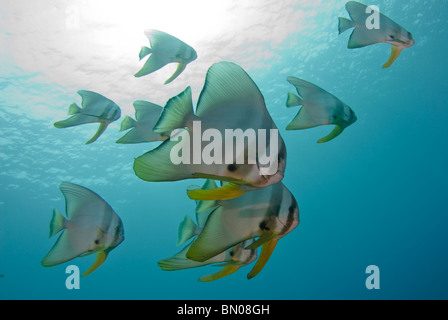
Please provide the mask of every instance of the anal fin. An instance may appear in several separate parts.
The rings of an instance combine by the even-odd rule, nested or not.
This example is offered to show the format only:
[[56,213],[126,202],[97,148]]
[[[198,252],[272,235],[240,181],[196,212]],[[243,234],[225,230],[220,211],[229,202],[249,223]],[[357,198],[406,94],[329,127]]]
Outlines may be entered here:
[[229,265],[224,266],[221,270],[215,273],[201,277],[199,280],[201,282],[207,282],[217,280],[224,277],[229,275],[237,271],[240,267],[240,265],[231,264],[227,264]]

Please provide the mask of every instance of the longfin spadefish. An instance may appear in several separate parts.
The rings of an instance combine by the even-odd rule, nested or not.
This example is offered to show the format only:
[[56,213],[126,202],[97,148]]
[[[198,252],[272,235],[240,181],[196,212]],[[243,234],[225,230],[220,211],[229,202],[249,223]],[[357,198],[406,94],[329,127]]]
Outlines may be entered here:
[[256,276],[263,268],[269,259],[276,246],[278,239],[273,239],[263,244],[261,252],[259,257],[257,261],[252,269],[247,276],[248,280]]

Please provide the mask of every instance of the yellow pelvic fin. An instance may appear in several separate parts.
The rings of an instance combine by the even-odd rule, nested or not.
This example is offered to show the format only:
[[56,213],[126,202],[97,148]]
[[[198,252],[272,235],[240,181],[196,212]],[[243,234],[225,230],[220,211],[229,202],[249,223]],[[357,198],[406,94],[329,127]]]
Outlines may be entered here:
[[103,264],[107,257],[107,253],[103,250],[102,250],[98,252],[97,255],[96,259],[92,266],[86,271],[82,274],[82,277],[86,276],[93,272],[94,271],[102,264]]
[[265,231],[257,240],[250,245],[244,248],[247,250],[253,250],[264,244],[269,241],[276,237],[278,234],[271,231],[269,232]]
[[104,132],[107,127],[109,123],[107,122],[100,122],[99,128],[98,129],[96,133],[90,140],[85,143],[88,144],[92,143],[97,140],[100,135]]
[[221,270],[215,273],[201,277],[199,280],[201,282],[207,282],[217,280],[224,277],[229,275],[237,271],[240,267],[240,265],[230,264],[221,269]]
[[392,46],[391,55],[388,61],[384,64],[382,68],[389,68],[392,64],[398,57],[400,54],[402,50],[395,46]]
[[200,188],[191,190],[187,190],[187,194],[190,199],[197,200],[223,200],[232,199],[237,197],[245,193],[240,184],[229,183],[225,185],[216,189],[206,190]]
[[263,244],[262,248],[261,253],[256,263],[252,269],[247,276],[248,280],[256,276],[263,268],[270,257],[275,248],[278,241],[278,239],[273,239]]
[[187,64],[183,63],[179,63],[177,68],[175,72],[170,78],[165,81],[165,85],[171,82],[176,78],[183,72],[186,67]]
[[327,142],[333,139],[342,133],[344,129],[340,126],[339,125],[335,125],[335,126],[331,133],[325,137],[322,138],[318,140],[318,143],[322,143]]

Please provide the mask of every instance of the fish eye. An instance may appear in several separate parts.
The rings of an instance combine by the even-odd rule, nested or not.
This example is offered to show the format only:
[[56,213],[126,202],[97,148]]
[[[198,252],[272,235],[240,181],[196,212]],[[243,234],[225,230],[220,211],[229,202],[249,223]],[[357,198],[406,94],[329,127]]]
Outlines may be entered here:
[[389,37],[393,40],[395,39],[394,35],[390,35]]
[[227,167],[228,171],[233,172],[237,170],[237,166],[234,164],[229,164]]

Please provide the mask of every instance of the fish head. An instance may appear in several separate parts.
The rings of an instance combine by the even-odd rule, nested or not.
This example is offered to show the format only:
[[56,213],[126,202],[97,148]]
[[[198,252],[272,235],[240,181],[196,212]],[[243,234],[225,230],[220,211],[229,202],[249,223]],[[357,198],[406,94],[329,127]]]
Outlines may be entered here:
[[197,53],[191,46],[188,51],[189,51],[189,54],[186,60],[190,62],[191,62],[197,59]]
[[344,121],[345,127],[346,127],[352,124],[357,121],[357,117],[354,111],[348,106],[344,104],[343,107],[343,111],[342,120]]
[[282,184],[283,190],[283,194],[282,199],[277,217],[278,221],[278,230],[277,231],[279,235],[284,236],[298,226],[299,222],[299,207],[297,202],[295,198],[289,190]]
[[177,53],[173,60],[180,63],[186,64],[191,62],[197,59],[197,53],[192,47],[188,46],[185,45],[185,49]]
[[269,154],[269,156],[260,157],[260,153],[257,166],[255,166],[257,177],[248,180],[253,181],[252,186],[259,188],[263,188],[277,183],[283,179],[286,168],[286,161],[287,155],[286,148],[284,142],[280,136],[277,137],[279,138],[275,140],[279,142],[275,146],[271,143],[262,154]]
[[406,29],[400,27],[398,28],[394,28],[389,31],[386,35],[386,39],[385,42],[395,46],[401,49],[409,48],[415,44],[415,42],[411,33],[406,30]]
[[124,241],[124,230],[122,222],[118,215],[114,214],[113,218],[112,220],[108,231],[107,234],[104,234],[103,246],[106,248],[107,253],[109,252],[120,244]]

